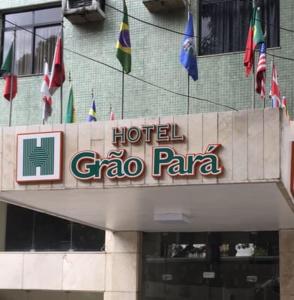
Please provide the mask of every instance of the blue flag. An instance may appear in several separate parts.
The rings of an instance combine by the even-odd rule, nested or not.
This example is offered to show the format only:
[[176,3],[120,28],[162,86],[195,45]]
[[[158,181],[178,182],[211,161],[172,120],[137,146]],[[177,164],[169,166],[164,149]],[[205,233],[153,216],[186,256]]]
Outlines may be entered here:
[[96,116],[96,107],[95,100],[93,100],[91,108],[90,107],[89,113],[87,119],[88,122],[97,121]]
[[196,51],[194,39],[194,35],[193,18],[192,14],[189,11],[188,21],[186,25],[185,31],[180,54],[180,61],[183,66],[187,69],[189,77],[190,75],[194,81],[198,80],[198,71],[196,55]]

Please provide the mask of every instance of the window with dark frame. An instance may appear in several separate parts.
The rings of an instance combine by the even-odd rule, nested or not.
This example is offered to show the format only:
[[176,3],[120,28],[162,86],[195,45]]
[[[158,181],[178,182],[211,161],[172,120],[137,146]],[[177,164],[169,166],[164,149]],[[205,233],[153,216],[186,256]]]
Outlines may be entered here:
[[89,251],[103,251],[105,242],[105,231],[92,227],[68,221],[57,217],[42,213],[9,204],[7,207],[6,232],[5,251]]
[[[200,36],[199,55],[206,55],[224,53],[239,51],[244,51],[248,32],[252,9],[252,0],[200,0]],[[263,29],[266,34],[267,47],[279,47],[279,0],[259,0],[257,4],[261,6],[262,12],[262,21]]]
[[51,66],[54,54],[56,40],[61,28],[62,14],[61,7],[51,7],[53,8],[39,9],[31,11],[5,14],[4,19],[3,55],[2,58],[6,57],[8,51],[13,40],[14,30],[16,34],[15,67],[18,75],[26,75],[43,73],[44,60],[46,59]]

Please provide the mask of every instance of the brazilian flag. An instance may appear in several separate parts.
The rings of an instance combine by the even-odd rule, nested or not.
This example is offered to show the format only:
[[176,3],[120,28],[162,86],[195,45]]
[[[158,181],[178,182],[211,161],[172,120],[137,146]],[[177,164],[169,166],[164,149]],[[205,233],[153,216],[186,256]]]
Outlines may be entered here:
[[123,20],[120,27],[120,31],[118,40],[116,45],[117,51],[116,56],[120,63],[125,73],[127,73],[127,74],[131,72],[131,47],[130,36],[128,18],[128,12],[125,0],[123,0],[123,12],[124,10]]

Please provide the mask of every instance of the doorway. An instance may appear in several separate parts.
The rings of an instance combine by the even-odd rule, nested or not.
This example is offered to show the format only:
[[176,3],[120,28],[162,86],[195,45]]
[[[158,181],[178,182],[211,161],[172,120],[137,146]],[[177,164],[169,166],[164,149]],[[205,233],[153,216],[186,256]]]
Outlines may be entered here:
[[143,255],[142,300],[279,300],[279,245],[278,232],[215,232],[213,233],[143,233]]

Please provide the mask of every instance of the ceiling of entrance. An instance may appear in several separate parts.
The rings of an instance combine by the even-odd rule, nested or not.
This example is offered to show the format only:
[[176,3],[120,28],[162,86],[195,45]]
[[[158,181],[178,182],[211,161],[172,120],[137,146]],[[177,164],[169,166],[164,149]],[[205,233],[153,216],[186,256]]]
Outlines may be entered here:
[[294,214],[280,190],[277,183],[247,183],[245,184],[222,184],[163,186],[157,187],[138,187],[94,189],[50,190],[52,191],[41,190],[1,192],[0,197],[3,201],[30,208],[105,229],[109,229],[117,231],[133,230],[138,231],[233,231],[276,230],[280,228],[294,228]]

